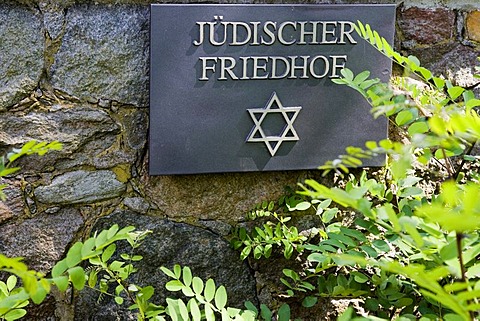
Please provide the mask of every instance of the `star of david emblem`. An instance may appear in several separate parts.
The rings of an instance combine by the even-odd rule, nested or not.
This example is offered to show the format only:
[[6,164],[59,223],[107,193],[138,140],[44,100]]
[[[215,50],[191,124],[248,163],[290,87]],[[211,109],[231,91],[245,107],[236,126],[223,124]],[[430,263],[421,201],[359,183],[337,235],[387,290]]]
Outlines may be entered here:
[[[284,141],[298,141],[299,138],[293,126],[293,124],[299,113],[302,108],[301,106],[293,107],[284,107],[277,95],[274,91],[264,108],[247,109],[254,123],[254,126],[247,138],[246,142],[264,142],[272,158],[276,153]],[[285,124],[278,135],[267,135],[263,127],[262,129],[262,124],[269,115],[276,115],[280,114],[285,122]]]

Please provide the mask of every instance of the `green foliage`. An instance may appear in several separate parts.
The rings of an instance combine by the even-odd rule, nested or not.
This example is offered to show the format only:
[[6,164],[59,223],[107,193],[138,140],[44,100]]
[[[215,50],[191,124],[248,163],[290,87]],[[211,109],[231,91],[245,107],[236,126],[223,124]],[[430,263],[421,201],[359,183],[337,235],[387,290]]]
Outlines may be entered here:
[[[386,117],[402,138],[398,140],[385,139],[379,142],[369,141],[362,147],[348,147],[345,155],[323,165],[324,175],[334,170],[344,180],[340,187],[328,187],[314,180],[306,180],[300,187],[301,206],[291,207],[298,211],[315,209],[323,224],[317,227],[317,238],[302,241],[298,249],[307,259],[306,267],[299,271],[284,269],[281,281],[285,286],[287,296],[301,298],[304,308],[315,305],[318,297],[343,298],[362,298],[362,307],[368,317],[355,315],[354,309],[348,309],[338,320],[472,320],[480,314],[480,265],[476,262],[480,256],[480,213],[479,156],[471,154],[480,137],[480,120],[477,109],[480,102],[470,90],[454,85],[447,79],[436,77],[413,56],[404,57],[394,51],[386,40],[368,26],[359,22],[356,29],[358,34],[382,53],[404,68],[405,76],[392,79],[391,85],[370,78],[370,73],[365,71],[356,75],[348,69],[341,70],[342,78],[331,80],[338,84],[346,85],[358,92],[370,103],[373,117]],[[255,255],[254,249],[267,240],[262,234],[269,235],[266,227],[279,223],[267,221],[260,227],[254,227],[250,234],[243,230],[237,231],[236,246],[242,250],[242,258],[246,258],[253,249],[255,259],[266,255]],[[381,172],[373,173],[364,171],[358,176],[349,173],[349,168],[361,166],[362,159],[386,155],[389,162]],[[354,212],[355,216],[347,224],[336,216],[339,211],[346,214]],[[274,245],[281,245],[288,236],[274,233]],[[411,80],[411,74],[418,80]]]
[[[222,285],[218,286],[212,278],[205,282],[197,276],[193,276],[189,267],[174,266],[173,271],[161,266],[162,272],[173,279],[165,285],[167,291],[182,293],[188,300],[167,298],[165,307],[151,302],[155,289],[150,285],[143,287],[130,282],[131,276],[136,272],[135,263],[141,261],[142,257],[133,253],[151,231],[137,231],[131,226],[120,229],[117,224],[112,227],[95,234],[83,242],[76,242],[68,251],[64,259],[56,263],[51,272],[51,277],[47,277],[37,272],[28,269],[21,258],[8,258],[0,254],[0,270],[10,274],[6,282],[0,281],[0,320],[18,320],[27,314],[25,308],[31,301],[39,305],[50,291],[52,286],[56,286],[60,291],[66,291],[70,286],[79,291],[87,287],[98,290],[100,297],[111,296],[119,306],[128,302],[130,310],[135,311],[138,320],[217,320],[259,320],[270,321],[274,315],[279,321],[287,321],[291,318],[289,305],[284,305],[275,313],[262,304],[259,311],[250,301],[245,303],[246,309],[228,307],[227,289]],[[118,241],[126,241],[130,246],[132,253],[116,255]],[[18,284],[18,278],[21,278],[23,285]],[[89,263],[88,267],[84,268],[85,263]]]
[[[62,149],[62,143],[55,141],[50,143],[44,142],[38,142],[34,140],[28,142],[19,149],[14,149],[9,153],[5,156],[0,156],[0,177],[4,177],[13,174],[19,170],[19,167],[12,167],[12,163],[23,156],[30,155],[34,154],[43,155],[50,151]],[[5,201],[5,195],[2,190],[8,186],[4,184],[0,184],[0,200]]]
[[[23,308],[31,301],[39,305],[50,291],[52,286],[56,286],[60,291],[65,291],[70,286],[77,290],[83,289],[87,281],[91,284],[93,277],[91,271],[87,272],[80,264],[84,261],[105,263],[110,257],[117,241],[125,240],[131,244],[136,244],[148,232],[135,232],[133,226],[120,229],[116,224],[108,230],[103,231],[83,242],[77,242],[68,251],[65,258],[54,265],[51,273],[51,277],[47,277],[41,273],[31,270],[23,263],[21,258],[8,258],[0,253],[0,271],[10,274],[6,282],[0,282],[0,320],[14,320],[20,318],[27,313]],[[112,262],[107,268],[119,272],[119,268],[114,269],[117,264]],[[20,285],[17,281],[19,277],[22,281]]]

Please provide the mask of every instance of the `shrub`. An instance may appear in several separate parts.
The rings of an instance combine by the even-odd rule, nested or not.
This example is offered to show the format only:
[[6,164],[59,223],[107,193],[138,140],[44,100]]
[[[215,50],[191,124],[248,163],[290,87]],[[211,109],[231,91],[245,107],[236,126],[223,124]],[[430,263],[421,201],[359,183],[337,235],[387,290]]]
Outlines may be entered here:
[[[480,212],[479,157],[472,154],[480,135],[480,120],[477,110],[480,102],[472,92],[441,77],[436,77],[413,56],[404,57],[394,51],[386,41],[368,26],[358,22],[356,32],[382,53],[404,68],[406,76],[393,78],[391,84],[386,84],[377,79],[371,79],[368,70],[355,75],[348,69],[342,70],[342,78],[332,80],[337,84],[350,86],[370,103],[373,117],[387,117],[403,139],[395,140],[369,141],[362,147],[347,147],[346,154],[321,166],[325,175],[331,172],[344,178],[344,187],[328,187],[313,180],[306,180],[298,192],[304,199],[295,198],[286,203],[282,201],[253,211],[253,218],[260,216],[272,218],[249,233],[244,229],[237,230],[233,243],[234,247],[242,249],[241,257],[268,258],[273,247],[280,247],[288,259],[294,251],[307,257],[307,267],[299,271],[284,269],[282,282],[287,288],[286,295],[302,297],[304,306],[314,306],[319,297],[342,298],[362,298],[365,317],[356,317],[353,309],[349,309],[338,320],[396,319],[401,320],[474,320],[480,309],[480,264],[476,262],[480,254]],[[314,210],[324,224],[316,228],[317,239],[299,238],[295,226],[288,226],[289,211]],[[381,172],[364,171],[359,175],[349,174],[349,168],[361,166],[362,159],[386,155],[389,161]],[[347,226],[339,217],[339,213],[353,211],[355,215]]]

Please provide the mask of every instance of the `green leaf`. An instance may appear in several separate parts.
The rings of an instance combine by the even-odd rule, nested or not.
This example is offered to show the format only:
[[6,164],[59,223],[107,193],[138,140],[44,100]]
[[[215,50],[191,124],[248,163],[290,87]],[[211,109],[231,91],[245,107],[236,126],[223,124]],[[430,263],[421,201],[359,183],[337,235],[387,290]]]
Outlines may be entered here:
[[338,213],[338,209],[336,208],[330,208],[325,211],[322,216],[322,222],[325,223],[329,223],[334,217],[335,219],[336,214]]
[[201,312],[197,303],[195,299],[191,298],[189,302],[190,311],[192,316],[193,321],[200,321],[201,319]]
[[62,260],[57,262],[54,266],[51,273],[54,278],[59,276],[63,274],[68,268],[68,266],[65,258]]
[[447,91],[451,99],[454,100],[458,98],[465,90],[464,88],[458,86],[454,86],[449,88],[448,87]]
[[181,318],[181,320],[189,320],[189,315],[188,310],[183,300],[179,299],[176,301],[178,302],[178,306]]
[[450,314],[452,313],[444,315],[443,319],[446,321],[465,321],[465,320],[462,316],[455,314]]
[[271,201],[268,205],[268,206],[267,210],[270,211],[272,211],[274,209],[275,203],[276,202]]
[[349,81],[353,81],[354,77],[354,76],[353,72],[349,69],[348,68],[344,68],[340,70],[341,75],[347,80]]
[[115,301],[118,305],[122,305],[124,301],[124,300],[123,298],[119,296],[115,296],[114,301],[115,299]]
[[414,116],[410,110],[404,110],[397,114],[397,115],[395,119],[396,124],[400,126],[404,125],[408,123],[414,119]]
[[352,320],[353,313],[354,311],[353,307],[349,306],[338,318],[337,321],[348,321]]
[[116,245],[115,243],[111,243],[104,251],[101,257],[103,262],[107,262],[109,260],[116,250]]
[[32,300],[35,304],[40,304],[45,298],[47,294],[46,290],[41,286],[37,285],[36,291],[32,292],[29,293]]
[[52,281],[57,287],[59,290],[63,292],[67,290],[69,282],[69,280],[67,276],[58,276],[60,277],[53,278]]
[[437,77],[433,77],[433,79],[434,83],[437,88],[438,89],[443,90],[443,89],[445,85],[445,80],[442,79]]
[[9,312],[2,316],[2,318],[5,318],[5,320],[10,321],[17,320],[21,318],[27,314],[27,311],[23,309],[16,309],[9,311]]
[[389,247],[388,243],[387,243],[383,240],[375,240],[372,244],[378,249],[384,252],[386,252],[390,251],[390,247]]
[[272,312],[265,304],[261,304],[260,307],[261,312],[260,313],[261,317],[266,321],[272,320]]
[[429,129],[428,124],[427,122],[422,121],[420,122],[415,122],[409,126],[408,131],[408,133],[412,136],[415,134],[422,134],[428,132]]
[[423,196],[424,194],[423,189],[422,189],[418,187],[408,187],[403,189],[399,192],[399,196],[403,197],[416,196]]
[[285,247],[283,253],[284,251],[284,256],[287,260],[288,259],[292,256],[293,252],[293,245],[289,242],[286,240],[282,240],[284,244]]
[[117,224],[113,224],[115,225],[112,225],[109,229],[107,233],[107,239],[109,239],[113,238],[118,231],[119,230],[119,226]]
[[4,168],[4,169],[0,171],[0,177],[3,177],[14,173],[18,171],[19,169],[20,171],[20,167],[14,167],[12,168]]
[[420,65],[420,62],[418,58],[412,55],[410,55],[407,57],[409,64],[410,68],[415,71],[416,70],[417,70]]
[[299,203],[291,210],[304,211],[310,208],[311,207],[311,203],[306,201],[304,201]]
[[308,296],[304,298],[302,302],[302,306],[306,307],[307,308],[313,307],[318,301],[318,297]]
[[159,268],[161,269],[161,271],[166,275],[172,278],[176,278],[175,274],[170,270],[167,268],[163,266]]
[[174,264],[174,271],[173,269],[175,276],[176,279],[180,279],[181,275],[182,269],[180,265],[176,264],[175,266]]
[[183,282],[188,288],[191,284],[192,280],[192,274],[191,269],[187,266],[186,265],[183,269]]
[[368,280],[369,282],[369,277],[368,277],[362,273],[357,271],[355,271],[351,273],[354,277],[354,280],[357,282],[362,284],[367,282]]
[[94,253],[95,242],[95,238],[91,237],[92,238],[87,239],[84,243],[81,250],[82,259],[88,258],[92,253]]
[[440,159],[444,159],[446,155],[447,159],[449,157],[455,156],[455,153],[451,151],[442,149],[437,149],[434,154],[435,158]]
[[213,321],[215,320],[215,316],[214,312],[210,306],[209,304],[206,304],[204,309],[205,313],[206,320],[209,321]]
[[183,285],[181,281],[177,280],[172,280],[168,282],[167,282],[165,286],[165,287],[168,291],[177,292],[175,291],[180,291],[183,287]]
[[467,269],[466,276],[469,278],[479,278],[480,276],[480,263],[477,263]]
[[98,272],[95,270],[91,270],[89,275],[88,276],[88,283],[89,287],[94,288],[96,284],[98,279]]
[[421,68],[418,68],[418,72],[424,77],[424,79],[428,81],[429,80],[432,78],[432,73],[427,69],[423,67],[419,67]]
[[213,300],[215,295],[216,290],[215,281],[212,279],[208,279],[205,284],[204,295],[207,302],[209,302]]
[[240,256],[241,260],[245,260],[251,252],[252,247],[250,246],[245,246],[241,252]]
[[196,294],[201,295],[203,291],[204,285],[203,280],[197,277],[193,277],[192,282],[193,289]]
[[76,266],[77,267],[70,268],[68,271],[69,276],[72,283],[76,290],[81,290],[83,289],[86,282],[85,273],[82,267]]
[[480,99],[470,99],[472,100],[468,100],[465,104],[465,106],[468,110],[469,109],[480,106]]
[[95,245],[97,249],[99,249],[104,246],[105,241],[106,243],[107,237],[107,230],[103,230],[97,235],[96,236],[95,241]]
[[17,283],[17,277],[14,275],[10,275],[7,280],[6,284],[8,291],[12,291],[15,287]]
[[284,304],[279,308],[278,313],[278,321],[289,321],[290,319],[290,308],[288,304]]
[[154,286],[147,286],[143,288],[142,287],[141,292],[142,297],[144,300],[148,300],[153,296],[155,289],[152,287]]
[[377,299],[371,298],[367,298],[365,301],[365,308],[369,310],[370,311],[376,311],[380,308],[380,304]]
[[226,305],[227,301],[227,293],[225,288],[222,284],[217,290],[215,294],[215,305],[219,310],[223,309]]
[[[400,308],[408,306],[412,304],[413,303],[413,299],[411,298],[401,298],[395,302],[395,306],[398,308]],[[403,296],[403,293],[399,293],[402,294]]]
[[66,263],[69,269],[70,268],[75,266],[82,261],[82,256],[81,252],[83,244],[81,242],[77,242],[70,248],[66,256]]
[[363,82],[367,79],[368,79],[370,75],[370,71],[367,70],[360,73],[354,78],[353,82],[358,85]]

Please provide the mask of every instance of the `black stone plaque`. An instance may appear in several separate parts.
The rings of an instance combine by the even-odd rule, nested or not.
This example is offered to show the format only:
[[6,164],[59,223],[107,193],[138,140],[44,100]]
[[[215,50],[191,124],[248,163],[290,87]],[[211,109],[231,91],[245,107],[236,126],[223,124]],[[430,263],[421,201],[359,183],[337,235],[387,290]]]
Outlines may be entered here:
[[[393,39],[395,12],[395,5],[152,5],[151,12],[150,152],[150,174],[155,175],[255,171],[313,169],[343,153],[346,146],[364,146],[366,141],[384,139],[387,135],[387,123],[385,119],[372,120],[369,106],[360,95],[350,88],[332,83],[331,79],[339,76],[342,68],[346,67],[357,73],[369,69],[373,76],[386,81],[391,74],[391,62],[355,34],[352,24],[358,20],[369,24],[391,43]],[[365,165],[383,165],[384,157],[365,161]]]

